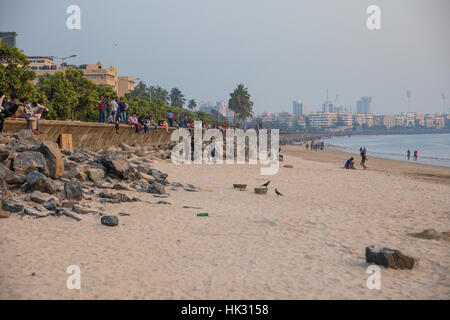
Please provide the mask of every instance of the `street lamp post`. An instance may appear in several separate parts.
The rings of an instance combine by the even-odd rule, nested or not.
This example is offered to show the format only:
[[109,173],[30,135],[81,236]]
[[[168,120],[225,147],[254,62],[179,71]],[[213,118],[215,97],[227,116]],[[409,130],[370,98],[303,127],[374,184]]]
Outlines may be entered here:
[[61,67],[63,70],[64,72],[64,65],[65,65],[64,63],[66,59],[72,58],[78,56],[74,54],[66,57],[62,57],[50,56],[51,58],[60,59],[61,61]]

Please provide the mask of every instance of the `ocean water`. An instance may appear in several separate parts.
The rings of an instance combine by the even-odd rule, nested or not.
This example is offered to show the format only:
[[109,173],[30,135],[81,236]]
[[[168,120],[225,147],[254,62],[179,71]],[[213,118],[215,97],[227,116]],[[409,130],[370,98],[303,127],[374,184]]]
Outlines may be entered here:
[[415,134],[411,135],[391,135],[369,136],[340,137],[336,138],[326,139],[325,143],[330,147],[337,148],[347,152],[359,154],[359,147],[366,147],[367,153],[369,160],[371,155],[382,158],[398,160],[408,161],[406,156],[408,148],[411,152],[411,158],[410,162],[415,162],[413,159],[413,154],[416,149],[418,152],[418,158],[417,162],[427,164],[450,167],[450,134]]

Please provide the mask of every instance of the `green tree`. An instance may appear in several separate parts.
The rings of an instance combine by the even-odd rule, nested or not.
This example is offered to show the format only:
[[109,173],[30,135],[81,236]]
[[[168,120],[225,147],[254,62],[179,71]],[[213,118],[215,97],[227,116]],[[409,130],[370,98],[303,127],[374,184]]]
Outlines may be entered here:
[[62,72],[57,72],[53,75],[47,74],[39,78],[38,86],[39,94],[47,100],[47,105],[50,110],[48,118],[56,120],[67,120],[71,115],[71,106],[78,103],[77,96],[72,85],[64,75]]
[[195,110],[197,106],[197,104],[195,100],[196,99],[192,99],[188,101],[188,109],[191,110]]
[[228,102],[228,108],[234,112],[233,121],[236,126],[236,119],[243,121],[248,117],[251,117],[253,114],[253,102],[250,100],[251,96],[248,91],[248,89],[241,82],[234,91],[230,94],[230,98]]
[[184,96],[179,89],[175,87],[174,89],[173,87],[170,93],[170,101],[172,106],[174,106],[182,108],[186,100]]
[[148,100],[149,101],[151,97],[150,94],[150,88],[147,88],[146,84],[142,81],[140,81],[135,87],[133,91],[127,94],[128,96],[132,97],[136,97],[144,100]]
[[26,96],[31,97],[35,96],[37,92],[31,81],[35,79],[36,76],[34,71],[28,70],[29,62],[24,54],[20,52],[17,48],[12,48],[8,45],[0,43],[0,94],[10,95],[14,93],[21,97]]
[[65,71],[65,76],[72,86],[77,98],[77,103],[72,105],[71,106],[71,117],[72,121],[76,119],[79,120],[93,120],[98,117],[97,104],[98,99],[97,92],[97,86],[91,81],[85,78],[82,70],[73,69],[69,69]]

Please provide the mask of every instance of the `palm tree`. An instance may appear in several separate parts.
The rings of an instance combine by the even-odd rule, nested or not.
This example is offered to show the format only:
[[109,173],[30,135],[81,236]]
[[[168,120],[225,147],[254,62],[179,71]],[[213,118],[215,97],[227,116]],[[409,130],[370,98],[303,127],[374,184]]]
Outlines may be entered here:
[[184,97],[184,96],[179,89],[175,87],[174,89],[173,87],[170,93],[170,97],[171,105],[174,106],[182,108],[186,100]]
[[168,91],[164,89],[158,85],[154,86],[151,86],[149,87],[150,95],[152,99],[160,99],[165,103],[167,103],[168,99]]
[[188,105],[188,109],[192,110],[192,111],[196,109],[197,105],[196,101],[194,100],[196,99],[191,99],[190,101],[189,99]]
[[237,88],[230,94],[230,98],[228,102],[228,108],[234,112],[233,121],[236,125],[236,119],[243,121],[248,117],[253,116],[253,102],[250,100],[251,96],[249,93],[247,88],[242,83],[237,85]]

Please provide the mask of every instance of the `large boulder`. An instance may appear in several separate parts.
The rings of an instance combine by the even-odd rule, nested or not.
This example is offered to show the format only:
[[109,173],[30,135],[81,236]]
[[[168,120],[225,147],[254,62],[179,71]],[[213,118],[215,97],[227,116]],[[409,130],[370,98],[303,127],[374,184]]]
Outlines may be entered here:
[[374,263],[378,265],[381,265],[387,268],[400,269],[412,269],[414,265],[414,259],[401,253],[399,250],[397,250],[386,248],[378,248],[374,246],[367,247],[365,252],[366,256],[366,262],[370,263]]
[[105,176],[105,171],[99,168],[88,168],[86,171],[86,173],[90,180],[94,181],[92,182],[97,182],[103,180]]
[[33,190],[37,190],[46,193],[52,194],[56,194],[58,189],[56,185],[52,180],[41,173],[34,170],[27,174],[26,179],[28,184],[31,188]]
[[152,181],[149,185],[146,190],[147,193],[158,194],[165,194],[165,189],[163,185],[155,181]]
[[24,208],[24,205],[22,201],[12,198],[9,197],[9,198],[4,199],[2,202],[2,208],[4,211],[15,212],[22,212]]
[[14,133],[13,137],[18,140],[24,141],[33,145],[35,145],[39,143],[38,139],[36,137],[31,131],[32,130],[25,129],[21,129]]
[[39,147],[39,152],[41,152],[45,158],[48,170],[48,173],[51,178],[58,179],[63,176],[64,172],[64,164],[60,150],[57,144],[53,142],[43,142]]
[[24,151],[26,152],[19,153],[14,160],[13,165],[15,172],[18,173],[25,174],[32,170],[36,170],[48,176],[48,169],[47,164],[44,157],[42,153],[34,151]]
[[130,171],[130,167],[129,163],[127,159],[121,155],[117,154],[110,154],[99,157],[99,162],[104,166],[108,173],[121,179],[128,179]]
[[77,179],[73,178],[72,179],[64,184],[64,189],[66,196],[67,199],[72,200],[82,200],[83,196],[82,184],[81,184]]

